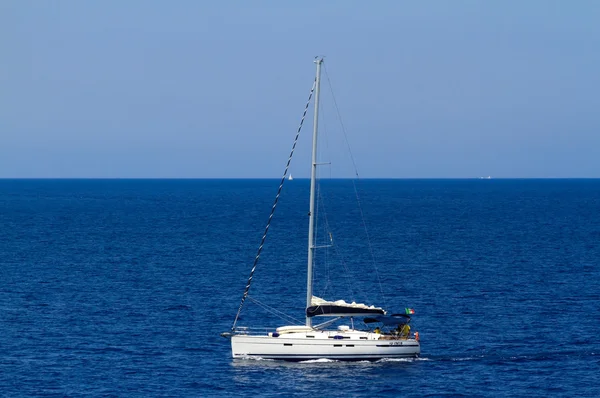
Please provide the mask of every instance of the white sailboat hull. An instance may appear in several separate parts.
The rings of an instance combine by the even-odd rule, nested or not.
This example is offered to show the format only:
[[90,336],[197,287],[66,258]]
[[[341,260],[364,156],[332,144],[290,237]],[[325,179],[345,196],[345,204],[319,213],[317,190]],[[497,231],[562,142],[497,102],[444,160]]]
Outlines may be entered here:
[[334,335],[341,335],[332,330],[314,333],[295,333],[285,334],[275,337],[264,335],[233,335],[231,339],[233,358],[253,358],[274,359],[295,361],[316,359],[357,360],[376,360],[386,358],[414,358],[420,355],[420,345],[418,341],[412,338],[398,339],[386,338],[375,333],[355,331],[344,333],[342,339],[333,339]]

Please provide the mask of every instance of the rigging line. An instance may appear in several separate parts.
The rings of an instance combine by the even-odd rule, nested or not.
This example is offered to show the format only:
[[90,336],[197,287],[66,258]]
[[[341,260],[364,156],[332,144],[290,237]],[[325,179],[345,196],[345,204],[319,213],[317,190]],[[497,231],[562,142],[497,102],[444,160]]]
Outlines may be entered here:
[[298,140],[310,103],[314,91],[316,86],[316,78],[315,78],[298,128],[290,154],[272,207],[255,259],[240,303],[232,328],[234,330],[245,301],[248,296],[248,294],[254,273],[256,269],[261,252],[265,242],[266,238],[282,189],[284,182],[285,182],[288,171]]
[[[343,253],[338,249],[337,245],[332,242],[331,246],[336,255],[339,256],[341,264],[345,271],[344,275],[344,279],[347,287],[350,293],[351,297],[355,298],[356,296],[355,292],[350,282],[352,279],[351,273],[348,267]],[[322,211],[324,215],[323,215],[325,227],[327,231],[331,233],[332,229],[331,229],[327,215],[327,212],[324,200],[322,194],[320,194]],[[368,297],[363,292],[363,296]]]
[[[367,239],[369,250],[377,278],[384,303],[387,308],[386,300],[378,270],[376,264],[371,242],[369,234],[366,225],[363,212],[355,182],[353,179],[353,185],[357,200],[359,209],[361,214],[361,218]],[[331,93],[334,105],[344,136],[355,173],[357,179],[360,179],[359,175],[354,157],[351,149],[346,131],[333,90],[333,88],[328,74],[326,65],[324,64],[325,73]]]
[[[323,288],[323,292],[324,292],[322,297],[326,297],[325,294],[330,286],[331,280],[331,269],[330,265],[331,259],[330,251],[327,247],[325,250],[325,270],[327,278],[326,280],[326,284]],[[324,202],[322,199],[322,211],[324,215],[325,225],[325,230],[326,236],[324,240],[324,246],[333,246],[333,240],[332,233],[328,225],[327,219],[327,215],[325,209]],[[320,194],[321,199],[323,194]]]
[[370,237],[366,224],[361,203],[356,185],[355,180],[352,180],[353,185],[359,209],[364,230],[367,238],[368,246],[371,258],[377,279],[384,304],[384,307],[387,307],[387,301],[383,289],[379,272],[377,267],[373,250],[371,242]]
[[[317,174],[316,189],[317,203],[315,213],[314,242],[317,247],[319,239],[322,239],[322,242],[326,242],[326,236],[323,237],[320,236],[323,231],[319,227],[321,224],[320,213],[322,208],[324,209],[324,203],[322,199],[322,190],[321,181],[325,178],[324,175],[323,167],[317,167]],[[325,155],[330,153],[329,148],[329,139],[326,109],[322,100],[319,105],[319,143],[324,144],[318,146],[318,159],[325,159]],[[321,271],[318,266],[314,267],[317,263],[317,254],[319,262],[323,258],[322,262],[325,266],[326,270],[325,274],[329,277],[328,262],[328,255],[329,251],[325,248],[322,257],[319,251],[313,251],[313,281],[318,280],[317,273]],[[324,163],[319,163],[319,166],[328,166],[329,176],[331,180],[331,161]],[[328,278],[327,284],[320,293],[324,295],[329,282]],[[327,242],[322,244],[327,247]],[[328,231],[324,231],[327,236]]]
[[[317,201],[316,218],[317,222],[321,223],[320,215],[323,211],[325,220],[325,234],[329,233],[329,228],[327,222],[322,193],[320,181],[317,184]],[[324,248],[324,256],[323,264],[325,269],[324,273],[327,277],[325,285],[322,289],[320,293],[320,297],[324,297],[324,293],[325,294],[330,283],[330,276],[328,251],[327,248]],[[321,244],[325,247],[327,246],[326,237],[325,237]],[[314,279],[317,279],[317,275],[315,272],[313,275]],[[320,273],[320,270],[316,268],[315,270],[318,270]]]
[[329,77],[325,63],[323,63],[325,73],[328,83],[332,97],[334,105],[342,130],[344,137],[353,166],[356,177],[359,178],[359,175],[355,160],[351,149],[346,131],[337,103],[335,96],[333,92],[333,88]]
[[265,304],[250,296],[248,296],[248,300],[252,301],[253,302],[269,312],[270,312],[277,316],[285,321],[292,323],[301,323],[303,322],[278,310]]
[[[325,203],[323,197],[322,181],[326,179],[327,169],[329,172],[329,180],[331,177],[331,162],[323,162],[317,170],[318,176],[316,192],[317,200],[317,211],[315,219],[315,224],[324,225],[321,229],[316,229],[315,234],[322,233],[323,237],[319,236],[321,240],[320,244],[324,247],[322,256],[320,252],[321,266],[324,270],[323,274],[327,277],[325,285],[320,292],[320,297],[325,297],[330,284],[329,253],[327,239],[327,235],[329,231],[327,225],[323,223],[321,212],[326,218],[325,207]],[[319,145],[319,158],[323,160],[330,158],[328,126],[327,123],[326,107],[324,105],[324,100],[320,104],[319,114],[320,118],[319,141],[322,145]],[[317,278],[316,274],[313,274],[314,279]]]

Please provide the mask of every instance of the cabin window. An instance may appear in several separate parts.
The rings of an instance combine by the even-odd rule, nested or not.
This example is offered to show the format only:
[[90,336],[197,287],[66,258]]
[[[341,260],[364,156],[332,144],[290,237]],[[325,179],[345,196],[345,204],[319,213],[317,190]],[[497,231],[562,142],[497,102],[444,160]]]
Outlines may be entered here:
[[306,335],[307,338],[313,338],[316,336],[312,335]]
[[334,344],[334,347],[341,347],[344,345],[340,344]]
[[293,344],[288,343],[284,343],[284,346],[292,346]]
[[348,347],[354,347],[354,346],[352,343],[351,345],[349,344],[345,346]]
[[361,340],[367,340],[367,337],[360,337]]

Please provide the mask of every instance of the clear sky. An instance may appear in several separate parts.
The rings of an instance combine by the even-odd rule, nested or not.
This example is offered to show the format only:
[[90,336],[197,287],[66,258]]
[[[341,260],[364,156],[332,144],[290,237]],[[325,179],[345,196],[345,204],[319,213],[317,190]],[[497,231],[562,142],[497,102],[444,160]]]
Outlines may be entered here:
[[[0,177],[280,177],[314,76],[313,56],[323,54],[357,166],[362,177],[420,178],[425,177],[600,177],[600,1],[592,1],[284,1],[159,1],[155,0],[61,1],[1,0],[0,6]],[[298,177],[308,176],[308,142],[312,123],[307,123],[292,173]],[[324,129],[335,124],[335,110],[324,111]],[[333,176],[351,175],[334,167]]]

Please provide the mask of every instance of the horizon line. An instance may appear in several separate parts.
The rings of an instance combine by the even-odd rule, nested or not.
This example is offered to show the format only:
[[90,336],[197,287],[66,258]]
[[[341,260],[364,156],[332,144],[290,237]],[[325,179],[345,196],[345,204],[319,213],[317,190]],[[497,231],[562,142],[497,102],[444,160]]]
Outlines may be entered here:
[[[283,177],[0,177],[0,180],[281,180]],[[333,178],[322,178],[319,180],[563,180],[586,179],[591,180],[596,179],[600,179],[600,177],[357,177],[337,177]],[[294,177],[294,180],[310,180],[310,177]]]

